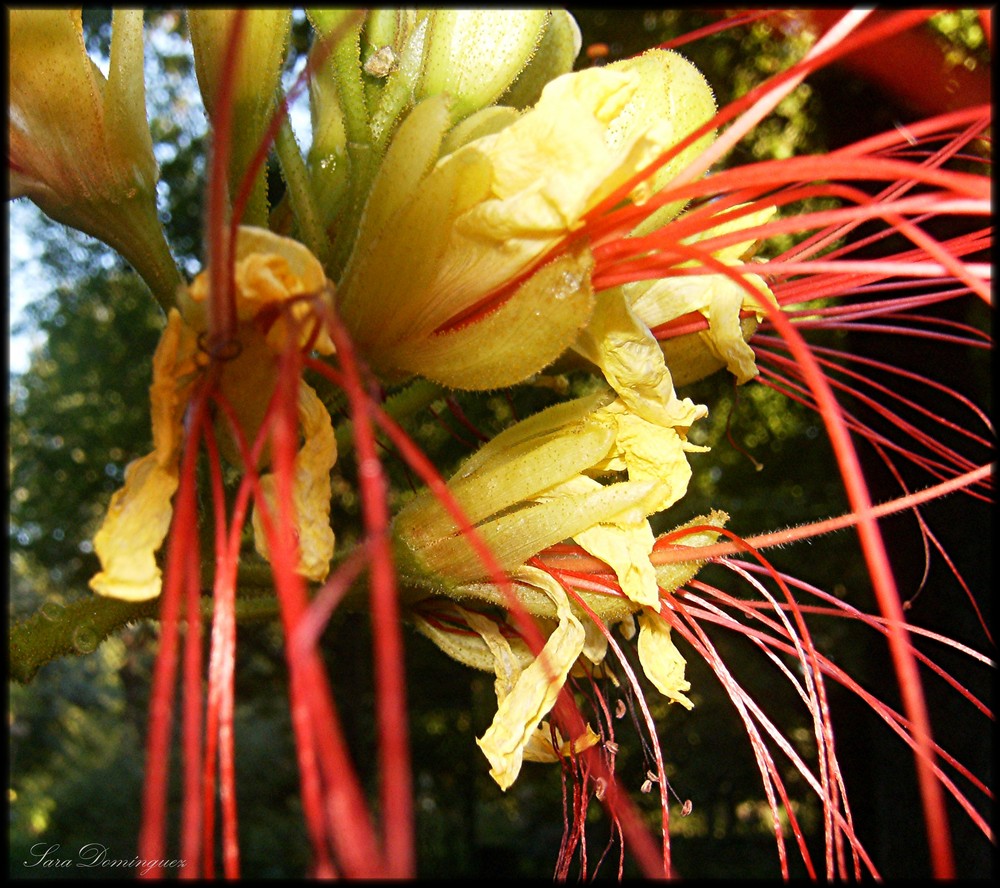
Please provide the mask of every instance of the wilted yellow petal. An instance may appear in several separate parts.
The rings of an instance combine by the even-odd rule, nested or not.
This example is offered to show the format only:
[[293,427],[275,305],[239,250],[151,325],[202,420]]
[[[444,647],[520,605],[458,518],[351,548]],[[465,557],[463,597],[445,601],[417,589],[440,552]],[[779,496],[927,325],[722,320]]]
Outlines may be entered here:
[[[336,441],[329,414],[314,389],[300,381],[298,413],[304,442],[294,461],[293,501],[300,560],[298,572],[311,581],[325,581],[334,552],[335,537],[330,522],[331,483],[330,473],[337,456]],[[256,508],[252,518],[256,549],[263,557],[269,558],[263,523]],[[261,489],[273,516],[276,509],[275,498],[276,482],[272,474],[260,478]]]
[[676,396],[672,379],[659,346],[648,326],[633,313],[619,288],[601,294],[589,324],[580,334],[573,348],[600,367],[608,382],[631,411],[658,426],[687,428],[707,413],[707,408],[695,404],[688,398],[680,399]]
[[574,540],[588,552],[606,563],[614,570],[623,592],[630,600],[643,605],[657,606],[659,601],[655,573],[649,558],[654,542],[653,535],[647,520],[636,522],[620,522],[612,525],[600,524],[574,536]]
[[113,495],[104,521],[94,538],[94,547],[103,569],[89,581],[91,588],[100,595],[136,601],[157,597],[161,588],[161,572],[154,557],[168,532],[172,516],[171,500],[177,488],[183,431],[182,422],[197,368],[197,339],[192,330],[184,324],[178,312],[173,309],[154,356],[151,392],[154,451],[127,466],[124,486]]
[[549,637],[541,653],[518,677],[511,691],[500,704],[492,725],[477,742],[491,764],[491,775],[502,789],[506,790],[518,776],[526,747],[535,729],[553,706],[571,668],[583,649],[585,638],[584,628],[571,611],[567,594],[548,574],[534,568],[524,568],[517,573],[518,579],[532,584],[545,593],[557,608],[558,625]]
[[555,731],[555,746],[552,739],[552,729],[548,721],[544,721],[531,734],[524,749],[523,756],[524,760],[545,763],[555,762],[562,758],[572,757],[600,743],[601,738],[593,730],[588,723],[582,733],[572,741],[563,739],[559,731]]
[[693,708],[693,703],[683,694],[690,689],[690,684],[684,677],[684,673],[686,662],[672,641],[670,625],[656,612],[647,608],[639,616],[639,637],[637,647],[639,659],[645,673],[658,690],[672,701],[677,702],[689,710]]
[[125,485],[112,496],[104,522],[94,538],[94,549],[105,568],[90,580],[90,587],[100,595],[132,601],[144,601],[158,596],[161,590],[161,572],[154,558],[169,529],[172,517],[171,501],[178,485],[177,466],[163,467],[157,463],[155,454],[150,454],[128,465],[125,475]]
[[[754,352],[745,341],[741,324],[740,312],[745,309],[756,313],[760,317],[763,313],[758,302],[737,282],[722,274],[676,277],[655,282],[635,304],[634,311],[653,326],[694,311],[700,312],[709,321],[709,329],[697,334],[703,345],[714,357],[734,375],[741,385],[757,375]],[[759,295],[760,300],[773,301],[773,296],[763,279],[756,275],[747,274],[742,277]]]
[[[234,284],[237,318],[242,325],[250,325],[269,309],[282,308],[287,302],[292,316],[298,321],[297,340],[300,347],[304,347],[317,327],[314,310],[306,297],[328,297],[331,286],[319,261],[302,243],[261,228],[241,226],[237,234]],[[211,280],[210,273],[206,270],[197,275],[180,299],[186,321],[198,331],[207,330],[207,309]],[[263,328],[269,348],[275,354],[280,354],[286,347],[289,334],[287,321],[277,312],[267,316],[267,326]],[[323,354],[331,354],[335,350],[326,328],[321,326],[311,348]],[[245,351],[254,333],[245,326],[241,331],[241,342]]]
[[[632,311],[650,329],[692,312],[701,312],[709,322],[709,330],[696,334],[703,347],[742,384],[756,376],[755,354],[745,340],[740,317],[740,311],[752,311],[758,323],[764,315],[763,305],[777,304],[766,282],[759,275],[745,274],[741,278],[752,290],[753,294],[730,277],[720,273],[702,275],[679,276],[653,281],[643,281],[625,285],[623,291]],[[688,240],[692,245],[709,238],[764,224],[776,211],[775,207],[764,207],[739,218],[713,227]],[[754,241],[748,240],[719,249],[712,255],[716,260],[729,265],[736,264],[747,251],[753,247]]]
[[[662,498],[663,492],[654,484],[618,484],[605,487],[595,480],[584,476],[577,476],[539,497],[539,501],[559,504],[566,513],[579,515],[578,528],[570,536],[586,551],[607,563],[615,572],[623,591],[629,599],[642,604],[655,605],[659,602],[655,574],[649,558],[654,541],[646,516],[653,510],[652,503]],[[594,505],[614,491],[620,492],[619,507],[613,511],[596,511]]]
[[691,444],[674,428],[661,426],[630,412],[622,402],[613,402],[597,412],[596,419],[611,424],[615,435],[615,446],[610,458],[605,464],[596,464],[593,473],[609,470],[626,470],[630,482],[654,481],[663,488],[663,496],[649,511],[661,511],[676,503],[686,492],[691,476],[691,469],[686,456],[688,452],[704,452],[707,448]]

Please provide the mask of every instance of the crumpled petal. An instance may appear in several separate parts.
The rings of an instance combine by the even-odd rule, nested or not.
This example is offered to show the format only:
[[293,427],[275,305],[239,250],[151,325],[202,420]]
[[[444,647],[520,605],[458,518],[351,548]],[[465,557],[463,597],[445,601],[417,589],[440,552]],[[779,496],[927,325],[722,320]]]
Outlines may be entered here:
[[564,739],[558,729],[555,730],[555,745],[552,739],[552,729],[548,721],[543,721],[531,734],[524,748],[523,755],[524,760],[545,763],[553,763],[562,758],[572,757],[601,742],[600,736],[595,733],[588,723],[582,734],[571,741]]
[[100,595],[134,601],[148,600],[157,596],[161,588],[161,572],[154,558],[168,532],[172,516],[171,500],[179,484],[179,465],[183,432],[182,420],[197,372],[197,338],[175,309],[170,312],[167,325],[154,355],[151,394],[154,451],[127,466],[124,486],[113,495],[103,523],[94,538],[94,547],[103,569],[89,581],[91,588]]
[[[743,274],[742,278],[758,295],[753,296],[735,280],[721,273],[693,276],[678,276],[652,281],[641,281],[627,284],[621,289],[631,309],[646,327],[653,328],[692,312],[700,312],[709,321],[709,329],[698,334],[702,343],[742,384],[756,376],[755,354],[745,341],[740,322],[740,311],[752,311],[759,323],[764,314],[762,304],[777,304],[766,282],[759,275]],[[688,241],[692,245],[709,238],[764,224],[777,211],[771,205],[706,230]],[[738,264],[745,253],[753,247],[755,241],[749,240],[721,248],[712,254],[715,259],[727,265]]]
[[[316,328],[313,310],[305,297],[325,296],[331,289],[321,263],[303,244],[265,229],[241,225],[237,235],[234,279],[237,319],[243,325],[261,322],[269,349],[274,354],[281,354],[287,346],[290,334],[289,323],[276,311],[289,303],[292,316],[298,321],[297,340],[298,347],[305,347]],[[207,309],[211,280],[209,272],[205,271],[196,276],[180,299],[185,320],[198,331],[208,330]],[[320,327],[312,344],[312,349],[322,354],[331,354],[336,350],[324,326]]]
[[670,624],[654,610],[646,609],[639,616],[639,636],[637,645],[638,657],[646,675],[658,690],[672,701],[679,703],[687,709],[692,709],[694,704],[682,693],[690,689],[690,683],[684,678],[685,660],[672,641]]
[[583,650],[586,632],[580,622],[573,614],[565,591],[546,572],[526,567],[517,572],[516,579],[531,583],[546,594],[557,608],[558,624],[549,637],[541,653],[517,678],[509,694],[500,702],[498,711],[490,727],[477,742],[491,764],[491,775],[504,791],[516,780],[520,770],[525,750],[536,728],[553,706],[571,668]]
[[634,602],[651,607],[658,607],[659,593],[655,572],[649,558],[655,541],[646,516],[667,508],[682,498],[690,482],[691,470],[685,454],[689,451],[701,449],[687,443],[674,428],[658,425],[628,411],[621,402],[615,401],[596,412],[597,416],[614,427],[615,443],[611,456],[593,470],[628,470],[628,485],[637,486],[647,482],[656,485],[650,489],[655,497],[639,514],[622,514],[612,522],[597,523],[574,536],[574,540],[585,549],[611,566],[625,595]]
[[635,413],[649,422],[663,426],[688,428],[698,419],[707,414],[707,408],[693,403],[689,398],[679,399],[674,390],[673,382],[658,343],[651,333],[649,327],[632,312],[620,288],[601,293],[589,324],[581,333],[574,345],[575,349],[598,366],[624,403]]
[[[335,538],[330,522],[331,486],[330,473],[337,456],[336,440],[328,411],[314,390],[300,381],[298,413],[304,442],[294,461],[293,498],[296,530],[300,555],[299,573],[311,581],[321,582],[326,579],[334,552]],[[269,558],[264,524],[256,507],[252,517],[256,549],[265,558]],[[260,478],[261,491],[274,516],[276,508],[275,500],[276,480],[272,474]]]

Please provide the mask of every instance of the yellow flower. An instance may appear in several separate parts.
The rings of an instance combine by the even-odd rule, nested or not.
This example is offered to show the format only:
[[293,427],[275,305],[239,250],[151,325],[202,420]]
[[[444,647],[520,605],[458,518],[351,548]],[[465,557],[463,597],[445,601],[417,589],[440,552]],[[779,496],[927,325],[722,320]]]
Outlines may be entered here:
[[[533,657],[526,644],[493,618],[455,602],[432,599],[425,611],[419,605],[410,611],[415,627],[452,658],[476,669],[494,673],[498,709],[489,729],[477,741],[491,765],[491,775],[504,790],[517,778],[523,760],[553,762],[597,744],[601,738],[587,725],[578,737],[565,740],[545,719],[570,673],[579,665],[589,669],[603,661],[607,651],[606,628],[595,624],[583,610],[572,602],[560,583],[544,570],[526,566],[511,571],[512,586],[521,604],[538,616],[536,623],[548,639],[538,657]],[[657,689],[670,700],[690,709],[694,704],[683,694],[691,688],[685,677],[685,660],[673,643],[669,624],[660,614],[659,598],[650,608],[626,599],[618,609],[600,606],[603,596],[577,592],[608,624],[620,622],[623,636],[630,639],[635,633],[632,612],[638,612],[639,632],[637,651],[644,672]],[[724,513],[716,512],[691,521],[672,532],[679,544],[694,548],[715,543],[719,531],[708,529],[683,534],[684,530],[698,526],[721,528],[728,518]],[[672,592],[697,574],[703,562],[694,560],[657,567],[655,581],[665,593]],[[506,594],[490,584],[471,584],[450,589],[449,595],[469,601],[480,599],[505,608]]]
[[[633,413],[615,393],[607,391],[550,408],[520,422],[491,440],[462,464],[449,483],[449,489],[503,568],[514,569],[547,547],[569,538],[613,567],[628,601],[654,606],[658,601],[657,582],[649,557],[654,541],[646,518],[678,501],[685,494],[691,473],[685,453],[702,449],[686,442],[686,428],[660,425]],[[411,569],[417,578],[433,577],[451,589],[480,580],[485,576],[481,562],[445,508],[430,492],[424,492],[404,507],[396,518],[395,528],[404,570]],[[604,618],[634,609],[624,601],[605,598],[597,605]],[[604,484],[598,478],[626,475],[626,479]]]
[[[489,107],[463,123],[463,138],[447,137],[453,118],[448,98],[435,95],[417,106],[399,126],[370,192],[354,249],[338,286],[337,309],[368,361],[385,376],[423,375],[456,388],[485,389],[513,384],[546,366],[570,346],[590,316],[594,301],[590,284],[591,258],[585,244],[566,246],[587,212],[714,113],[711,92],[695,68],[675,54],[657,50],[634,64],[591,69],[559,77],[545,87],[537,104],[519,116]],[[633,196],[646,198],[652,186],[643,186]],[[478,130],[479,115],[488,115],[489,124]]]
[[143,19],[141,10],[116,10],[113,15],[110,73],[106,79],[85,51],[80,9],[10,9],[9,14],[9,185],[11,197],[27,196],[52,218],[106,242],[134,266],[164,306],[171,305],[180,279],[157,218],[156,187],[158,172],[146,117],[143,72]]
[[[201,273],[182,296],[182,312],[172,308],[155,357],[151,402],[155,452],[129,465],[124,487],[114,495],[105,521],[95,538],[95,549],[103,568],[90,585],[98,594],[130,600],[146,600],[159,594],[162,579],[154,558],[169,528],[172,512],[171,500],[178,485],[183,416],[207,358],[198,349],[199,334],[205,331],[205,304],[209,290],[209,273]],[[301,244],[260,229],[240,228],[237,244],[234,288],[237,304],[239,353],[220,367],[219,390],[232,406],[248,441],[252,442],[262,424],[277,381],[277,356],[287,348],[304,348],[310,341],[318,352],[331,353],[334,347],[324,330],[315,338],[305,297],[324,297],[329,286],[320,264]],[[298,412],[303,444],[294,463],[293,496],[300,555],[299,573],[316,582],[326,578],[334,548],[334,535],[330,525],[330,471],[337,457],[331,419],[314,390],[300,381]],[[232,463],[242,465],[240,453],[225,423],[220,422],[220,447]],[[267,558],[263,524],[255,510],[253,525],[257,549]],[[264,498],[274,499],[274,479],[267,474],[260,479]]]

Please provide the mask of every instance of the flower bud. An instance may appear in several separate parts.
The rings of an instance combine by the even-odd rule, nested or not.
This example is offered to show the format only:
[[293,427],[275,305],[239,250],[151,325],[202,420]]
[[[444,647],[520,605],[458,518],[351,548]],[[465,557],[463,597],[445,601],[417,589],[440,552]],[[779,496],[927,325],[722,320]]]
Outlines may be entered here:
[[132,264],[165,307],[171,305],[180,277],[169,252],[156,212],[157,168],[146,118],[143,66],[143,20],[141,10],[116,10],[113,16],[110,70],[107,80],[87,54],[83,40],[81,10],[31,9],[9,10],[9,185],[11,197],[27,196],[50,217],[102,240]]
[[[291,10],[226,10],[192,9],[187,12],[198,81],[208,115],[214,124],[219,115],[218,96],[223,77],[231,84],[232,122],[228,180],[231,194],[234,198],[270,124],[287,44],[291,15]],[[264,225],[267,221],[266,173],[263,168],[257,174],[251,199],[243,218],[247,224]],[[244,15],[238,45],[231,45],[234,23],[238,15]]]
[[452,99],[451,110],[456,121],[495,102],[525,68],[546,28],[549,13],[545,10],[529,9],[439,9],[429,13],[422,71],[416,100],[440,94],[448,95]]
[[509,88],[499,99],[500,104],[520,109],[526,109],[537,102],[545,85],[557,77],[571,72],[582,45],[581,33],[573,16],[565,10],[557,9],[551,11],[536,52]]

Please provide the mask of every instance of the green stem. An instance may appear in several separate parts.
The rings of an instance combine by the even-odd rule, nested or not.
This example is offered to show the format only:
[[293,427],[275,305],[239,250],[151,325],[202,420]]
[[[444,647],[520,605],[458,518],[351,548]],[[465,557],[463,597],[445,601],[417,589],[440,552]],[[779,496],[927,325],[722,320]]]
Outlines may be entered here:
[[331,245],[312,197],[308,173],[289,122],[285,117],[276,136],[275,147],[286,185],[290,204],[298,226],[301,240],[326,268],[331,258]]
[[[42,605],[38,612],[11,627],[9,638],[10,677],[21,683],[28,683],[43,665],[59,657],[92,653],[110,636],[131,623],[159,618],[160,599],[143,602],[131,602],[97,596],[89,596],[64,606],[50,601]],[[272,619],[280,612],[277,600],[272,594],[238,599],[236,603],[237,620]],[[201,601],[202,620],[210,621],[213,611],[213,600],[204,596]]]

